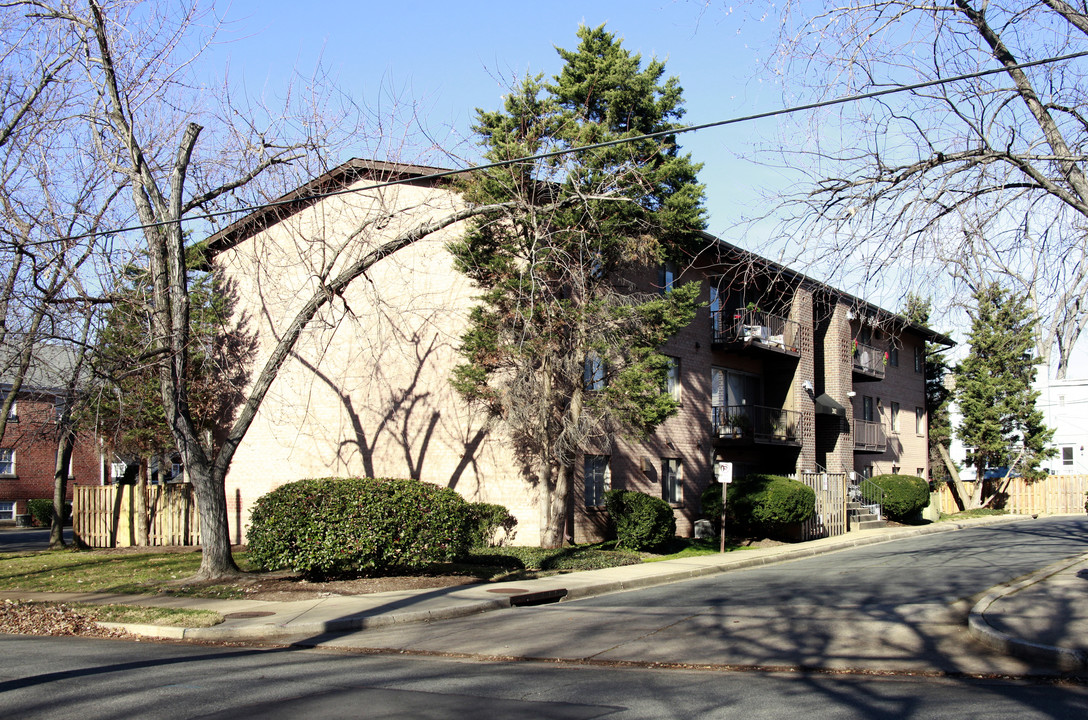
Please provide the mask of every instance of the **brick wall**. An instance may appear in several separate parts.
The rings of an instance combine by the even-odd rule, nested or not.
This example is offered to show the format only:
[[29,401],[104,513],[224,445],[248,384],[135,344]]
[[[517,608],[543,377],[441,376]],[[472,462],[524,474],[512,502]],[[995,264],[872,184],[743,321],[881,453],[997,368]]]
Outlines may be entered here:
[[[16,409],[18,422],[9,422],[4,435],[0,440],[0,448],[15,450],[15,475],[0,475],[0,501],[15,501],[15,514],[27,513],[27,499],[52,499],[54,490],[54,478],[58,437],[53,398],[24,395],[17,400]],[[100,480],[99,460],[93,437],[83,433],[77,437],[72,458],[72,474],[67,492],[68,500],[72,497],[71,481],[86,484],[97,484]]]

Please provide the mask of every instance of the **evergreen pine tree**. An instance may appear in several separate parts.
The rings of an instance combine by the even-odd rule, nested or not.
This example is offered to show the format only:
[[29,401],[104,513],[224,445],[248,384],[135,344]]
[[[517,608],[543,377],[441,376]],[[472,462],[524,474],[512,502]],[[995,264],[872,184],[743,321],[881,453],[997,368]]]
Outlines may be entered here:
[[957,433],[966,446],[974,449],[967,462],[976,468],[980,480],[986,470],[1007,467],[1024,450],[1015,471],[1026,477],[1042,477],[1039,461],[1054,455],[1054,448],[1047,448],[1054,431],[1045,427],[1042,412],[1035,407],[1038,393],[1033,387],[1039,360],[1034,353],[1034,323],[1024,298],[1012,295],[998,285],[991,283],[979,288],[974,295],[975,309],[971,313],[970,352],[955,370],[956,385],[955,398],[963,418]]
[[[541,489],[541,544],[555,547],[566,538],[576,460],[589,443],[606,448],[617,433],[646,434],[677,409],[664,387],[668,361],[656,348],[693,319],[698,289],[696,282],[661,293],[632,282],[666,260],[681,260],[698,250],[698,232],[704,228],[703,189],[695,179],[699,167],[667,136],[478,172],[460,188],[471,204],[508,203],[511,211],[476,219],[462,240],[450,245],[458,266],[481,290],[480,305],[473,310],[461,351],[466,362],[454,370],[453,383],[465,398],[485,406],[510,434],[523,461],[525,475]],[[604,28],[580,28],[578,50],[558,50],[565,67],[547,84],[540,75],[526,80],[505,99],[503,111],[479,112],[476,130],[489,161],[506,160],[673,129],[683,113],[680,88],[675,78],[664,79],[664,64],[654,59],[645,65]]]

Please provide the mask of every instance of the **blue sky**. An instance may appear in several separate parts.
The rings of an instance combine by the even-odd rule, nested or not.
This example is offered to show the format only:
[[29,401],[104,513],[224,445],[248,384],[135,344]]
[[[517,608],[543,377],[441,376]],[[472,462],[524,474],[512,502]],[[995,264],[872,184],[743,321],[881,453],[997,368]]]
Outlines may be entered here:
[[[237,0],[219,8],[227,21],[210,58],[217,64],[228,63],[233,80],[244,80],[249,93],[278,93],[296,73],[309,74],[319,61],[356,102],[382,112],[394,97],[418,103],[429,133],[451,149],[468,134],[475,108],[495,109],[513,80],[530,72],[556,73],[562,65],[554,47],[574,48],[577,26],[606,24],[632,51],[667,59],[667,73],[678,76],[685,91],[688,123],[697,124],[776,108],[782,106],[781,89],[765,79],[762,64],[772,50],[776,28],[773,14],[764,21],[748,12],[730,12],[727,5],[681,0],[610,2],[434,2],[418,0],[385,3],[324,1],[306,3],[273,1]],[[680,141],[705,167],[700,177],[706,183],[712,232],[760,251],[758,240],[739,237],[734,225],[742,217],[763,208],[759,188],[779,186],[788,180],[783,174],[738,156],[751,154],[760,142],[772,140],[776,124],[771,120],[685,135]],[[471,151],[461,145],[460,155]]]

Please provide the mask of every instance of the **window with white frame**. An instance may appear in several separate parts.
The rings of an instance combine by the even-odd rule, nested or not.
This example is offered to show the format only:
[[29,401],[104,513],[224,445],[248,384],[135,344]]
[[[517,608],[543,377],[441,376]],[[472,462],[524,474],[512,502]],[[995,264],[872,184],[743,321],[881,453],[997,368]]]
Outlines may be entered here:
[[892,401],[890,405],[891,408],[890,413],[890,419],[892,432],[896,433],[900,432],[900,403]]
[[584,501],[585,507],[601,507],[605,505],[604,497],[606,492],[610,489],[610,457],[603,455],[586,455],[584,459]]
[[15,475],[15,471],[16,467],[15,462],[15,451],[12,449],[0,449],[0,475]]
[[1062,462],[1062,466],[1072,466],[1074,463],[1074,450],[1073,446],[1064,446],[1061,448]]
[[926,425],[926,416],[924,407],[916,407],[916,434],[920,436],[925,435]]
[[680,504],[683,500],[682,473],[681,472],[681,460],[677,458],[662,458],[662,490],[664,499],[668,502],[674,504]]
[[17,401],[13,402],[8,412],[7,419],[8,423],[15,423],[19,422],[18,411],[18,405]]
[[584,388],[588,391],[602,390],[605,386],[605,365],[603,360],[595,351],[590,351],[586,357],[584,367]]
[[670,356],[666,356],[668,363],[666,371],[665,389],[672,399],[679,403],[681,399],[680,358]]
[[15,520],[15,505],[14,501],[0,501],[0,520]]

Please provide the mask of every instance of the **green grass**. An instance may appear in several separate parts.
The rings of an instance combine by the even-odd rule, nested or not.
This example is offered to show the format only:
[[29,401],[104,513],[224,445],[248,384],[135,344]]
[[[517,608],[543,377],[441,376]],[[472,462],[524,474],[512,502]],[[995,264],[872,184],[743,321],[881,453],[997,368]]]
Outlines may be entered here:
[[997,516],[1008,514],[1005,510],[999,510],[988,508],[979,508],[950,514],[941,512],[938,522],[945,521],[951,521],[978,517]]
[[[643,562],[655,562],[659,561],[716,554],[720,553],[720,539],[702,539],[676,538],[666,547],[662,549],[662,554],[643,554]],[[733,539],[727,538],[726,552],[749,549],[736,543]]]
[[97,605],[73,604],[72,606],[93,617],[96,621],[105,622],[193,628],[198,627],[210,627],[223,622],[223,617],[217,611],[137,606],[125,605]]
[[[20,554],[0,554],[0,590],[22,590],[44,592],[109,592],[129,594],[152,594],[197,595],[208,597],[242,597],[241,589],[228,585],[193,588],[176,585],[177,581],[193,575],[200,566],[200,552],[144,553],[118,553],[68,550],[64,551]],[[246,568],[245,553],[236,553],[235,557],[241,567]]]

